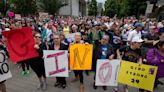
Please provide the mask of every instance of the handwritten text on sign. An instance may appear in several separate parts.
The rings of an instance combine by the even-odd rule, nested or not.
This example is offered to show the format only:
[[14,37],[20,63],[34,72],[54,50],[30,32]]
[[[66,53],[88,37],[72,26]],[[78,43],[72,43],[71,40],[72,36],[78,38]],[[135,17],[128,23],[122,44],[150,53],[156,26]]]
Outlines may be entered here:
[[71,70],[91,70],[92,62],[92,50],[93,52],[92,48],[92,45],[86,44],[71,44],[70,47],[70,66]]
[[95,82],[97,86],[116,86],[118,85],[117,81],[117,77],[120,65],[120,60],[116,60],[118,59],[114,60],[102,59],[98,59],[97,62],[96,77],[96,82]]
[[56,51],[52,50],[44,50],[44,57],[45,57],[44,61],[46,73],[47,78],[48,77],[68,77],[68,58],[67,54],[68,56],[68,51],[60,50]]
[[6,57],[4,53],[4,51],[0,51],[0,82],[10,78],[12,77],[11,73],[9,69],[9,66],[6,61]]
[[14,63],[18,62],[38,56],[38,54],[36,50],[35,48],[34,50],[34,38],[32,33],[32,29],[27,27],[24,27],[26,28],[12,30],[10,31],[2,32],[2,35],[6,38],[6,42],[10,57],[12,62]]
[[135,87],[140,88],[151,91],[153,90],[154,84],[155,79],[157,71],[157,67],[155,66],[146,65],[142,64],[141,65],[139,64],[126,61],[122,61],[120,70],[118,80],[118,82],[129,85]]

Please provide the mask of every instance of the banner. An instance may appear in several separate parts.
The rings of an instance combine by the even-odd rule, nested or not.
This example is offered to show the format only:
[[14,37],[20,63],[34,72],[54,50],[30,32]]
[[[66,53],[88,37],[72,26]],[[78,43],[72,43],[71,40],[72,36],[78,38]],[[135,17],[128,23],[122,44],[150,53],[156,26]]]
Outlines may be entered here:
[[9,69],[9,65],[7,64],[6,57],[4,51],[0,50],[0,82],[1,82],[8,79],[12,77],[11,73]]
[[93,54],[92,45],[90,44],[70,44],[70,69],[73,70],[91,70],[92,62],[92,52]]
[[15,19],[20,20],[21,20],[21,15],[19,14],[15,14]]
[[144,89],[146,90],[153,91],[154,84],[156,76],[157,71],[157,67],[155,66],[146,65],[142,64],[134,63],[126,61],[122,61],[120,70],[118,78],[118,82],[129,85],[130,86],[131,86]]
[[98,59],[97,62],[96,76],[96,80],[95,85],[98,86],[116,86],[118,85],[117,78],[120,66],[120,60],[117,59],[113,60],[103,59]]
[[65,37],[70,43],[74,41],[75,39],[75,33],[70,33],[72,34],[66,34]]
[[49,14],[44,12],[39,12],[39,19],[43,19],[43,20],[49,17]]
[[44,60],[46,75],[48,77],[68,77],[68,51],[61,50],[55,51],[57,50],[44,50]]
[[34,44],[35,44],[33,35],[32,33],[32,29],[29,27],[24,27],[26,28],[18,29],[17,29],[9,31],[2,32],[2,34],[6,39],[6,43],[7,47],[12,63],[16,63],[21,61],[24,60],[29,59],[35,57],[39,56],[38,55],[38,51],[37,53],[36,49],[34,49]]

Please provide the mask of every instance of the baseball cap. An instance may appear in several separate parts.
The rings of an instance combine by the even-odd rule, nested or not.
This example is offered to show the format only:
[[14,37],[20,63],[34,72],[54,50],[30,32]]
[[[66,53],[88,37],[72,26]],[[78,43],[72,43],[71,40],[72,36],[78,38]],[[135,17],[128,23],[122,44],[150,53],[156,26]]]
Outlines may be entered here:
[[145,40],[142,40],[142,39],[138,37],[134,37],[134,39],[133,37],[131,42],[137,42],[141,43]]
[[144,27],[144,25],[140,23],[137,23],[133,26],[136,27]]

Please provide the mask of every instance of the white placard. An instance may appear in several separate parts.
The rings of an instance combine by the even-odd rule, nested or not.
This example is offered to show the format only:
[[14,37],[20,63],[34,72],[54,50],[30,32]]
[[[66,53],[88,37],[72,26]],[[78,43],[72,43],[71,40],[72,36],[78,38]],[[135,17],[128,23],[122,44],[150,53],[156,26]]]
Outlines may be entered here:
[[146,14],[151,13],[152,13],[153,8],[154,4],[148,4],[146,10]]
[[118,85],[117,78],[120,66],[120,62],[121,60],[116,59],[112,60],[104,59],[98,59],[97,62],[96,77],[96,84],[94,85],[99,86],[116,86]]
[[44,61],[46,76],[49,77],[68,77],[68,51],[64,50],[44,50]]
[[0,82],[1,82],[8,79],[12,77],[9,67],[9,65],[7,63],[6,57],[4,51],[1,50],[0,53]]
[[15,14],[15,19],[21,20],[21,15],[19,14]]
[[74,41],[75,37],[75,33],[70,33],[72,34],[66,34],[65,37],[70,43]]

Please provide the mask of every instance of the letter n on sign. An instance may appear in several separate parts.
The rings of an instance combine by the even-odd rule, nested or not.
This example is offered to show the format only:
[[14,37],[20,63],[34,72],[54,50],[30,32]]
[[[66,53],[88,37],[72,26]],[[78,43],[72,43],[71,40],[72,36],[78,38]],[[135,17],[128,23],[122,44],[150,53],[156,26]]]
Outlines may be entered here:
[[92,54],[93,48],[92,50],[92,45],[88,44],[71,44],[70,47],[70,69],[73,70],[91,70],[92,62]]

